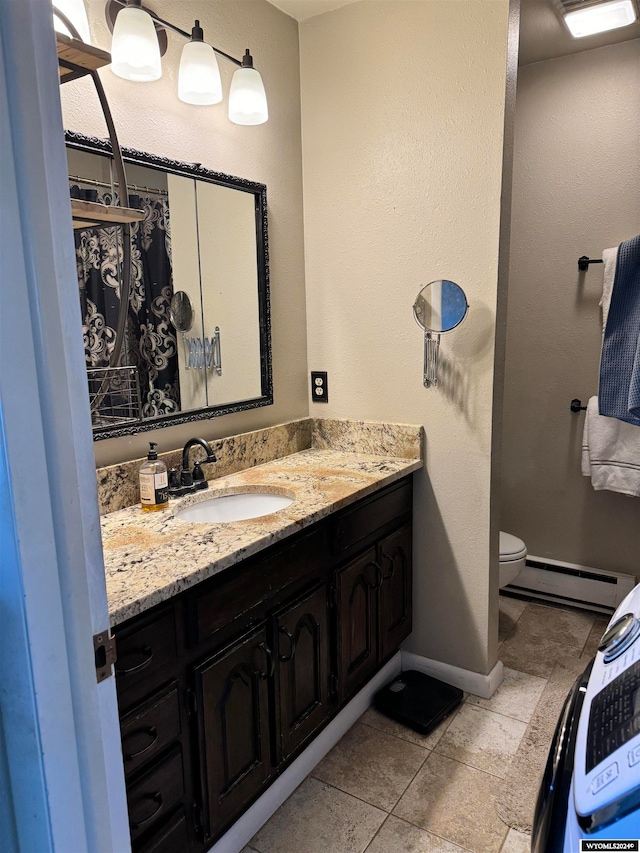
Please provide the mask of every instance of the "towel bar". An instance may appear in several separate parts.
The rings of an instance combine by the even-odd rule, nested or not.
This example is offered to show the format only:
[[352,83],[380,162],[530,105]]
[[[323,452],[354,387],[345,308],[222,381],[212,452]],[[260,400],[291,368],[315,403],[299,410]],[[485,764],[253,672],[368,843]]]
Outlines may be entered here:
[[581,256],[578,260],[578,269],[581,271],[586,271],[589,269],[589,265],[592,264],[599,263],[597,264],[603,263],[603,259],[591,259],[587,256]]
[[581,406],[581,400],[575,397],[570,404],[570,410],[575,413],[582,411],[587,409],[587,406]]

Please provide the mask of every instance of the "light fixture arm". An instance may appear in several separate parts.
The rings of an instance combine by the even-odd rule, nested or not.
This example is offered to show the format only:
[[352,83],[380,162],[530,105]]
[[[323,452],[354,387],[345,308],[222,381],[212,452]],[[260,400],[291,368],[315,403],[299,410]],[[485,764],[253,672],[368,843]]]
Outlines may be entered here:
[[[191,41],[191,33],[181,29],[173,24],[157,15],[155,12],[139,4],[138,4],[153,20],[163,27],[167,28],[180,35],[186,39]],[[243,62],[226,53],[213,45],[208,45],[213,49],[215,53],[223,57],[234,64],[239,67],[243,67]],[[128,5],[127,0],[114,0],[112,1],[124,8]]]

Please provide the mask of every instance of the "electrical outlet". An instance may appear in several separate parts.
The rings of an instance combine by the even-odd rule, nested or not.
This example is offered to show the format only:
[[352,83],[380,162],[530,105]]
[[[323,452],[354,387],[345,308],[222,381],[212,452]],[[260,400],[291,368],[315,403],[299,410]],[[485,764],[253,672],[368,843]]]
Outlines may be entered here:
[[328,403],[328,383],[327,372],[315,371],[311,371],[311,393],[313,402],[319,402]]

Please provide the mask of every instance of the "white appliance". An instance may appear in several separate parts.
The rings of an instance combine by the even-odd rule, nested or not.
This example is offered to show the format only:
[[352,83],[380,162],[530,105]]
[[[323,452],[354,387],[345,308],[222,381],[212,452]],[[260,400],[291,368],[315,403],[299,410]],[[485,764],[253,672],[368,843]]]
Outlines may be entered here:
[[640,584],[621,602],[602,639],[596,656],[569,693],[555,733],[537,802],[532,835],[532,852],[537,853],[580,853],[580,840],[596,842],[607,839],[640,840]]

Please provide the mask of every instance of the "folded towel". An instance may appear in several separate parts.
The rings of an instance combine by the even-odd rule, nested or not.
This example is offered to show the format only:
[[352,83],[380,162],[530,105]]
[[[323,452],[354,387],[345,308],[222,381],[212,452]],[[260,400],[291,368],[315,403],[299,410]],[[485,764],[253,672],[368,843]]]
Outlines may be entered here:
[[605,330],[607,321],[613,288],[617,261],[618,247],[603,250],[602,256],[604,268],[602,297],[599,304],[602,310],[603,335]]
[[616,418],[611,418],[598,414],[598,399],[594,396],[588,402],[583,436],[582,455],[582,474],[590,477],[594,490],[608,490],[634,496],[640,496],[640,427],[622,421]]
[[640,235],[621,244],[618,250],[614,282],[604,336],[600,367],[599,400],[600,414],[640,426]]

